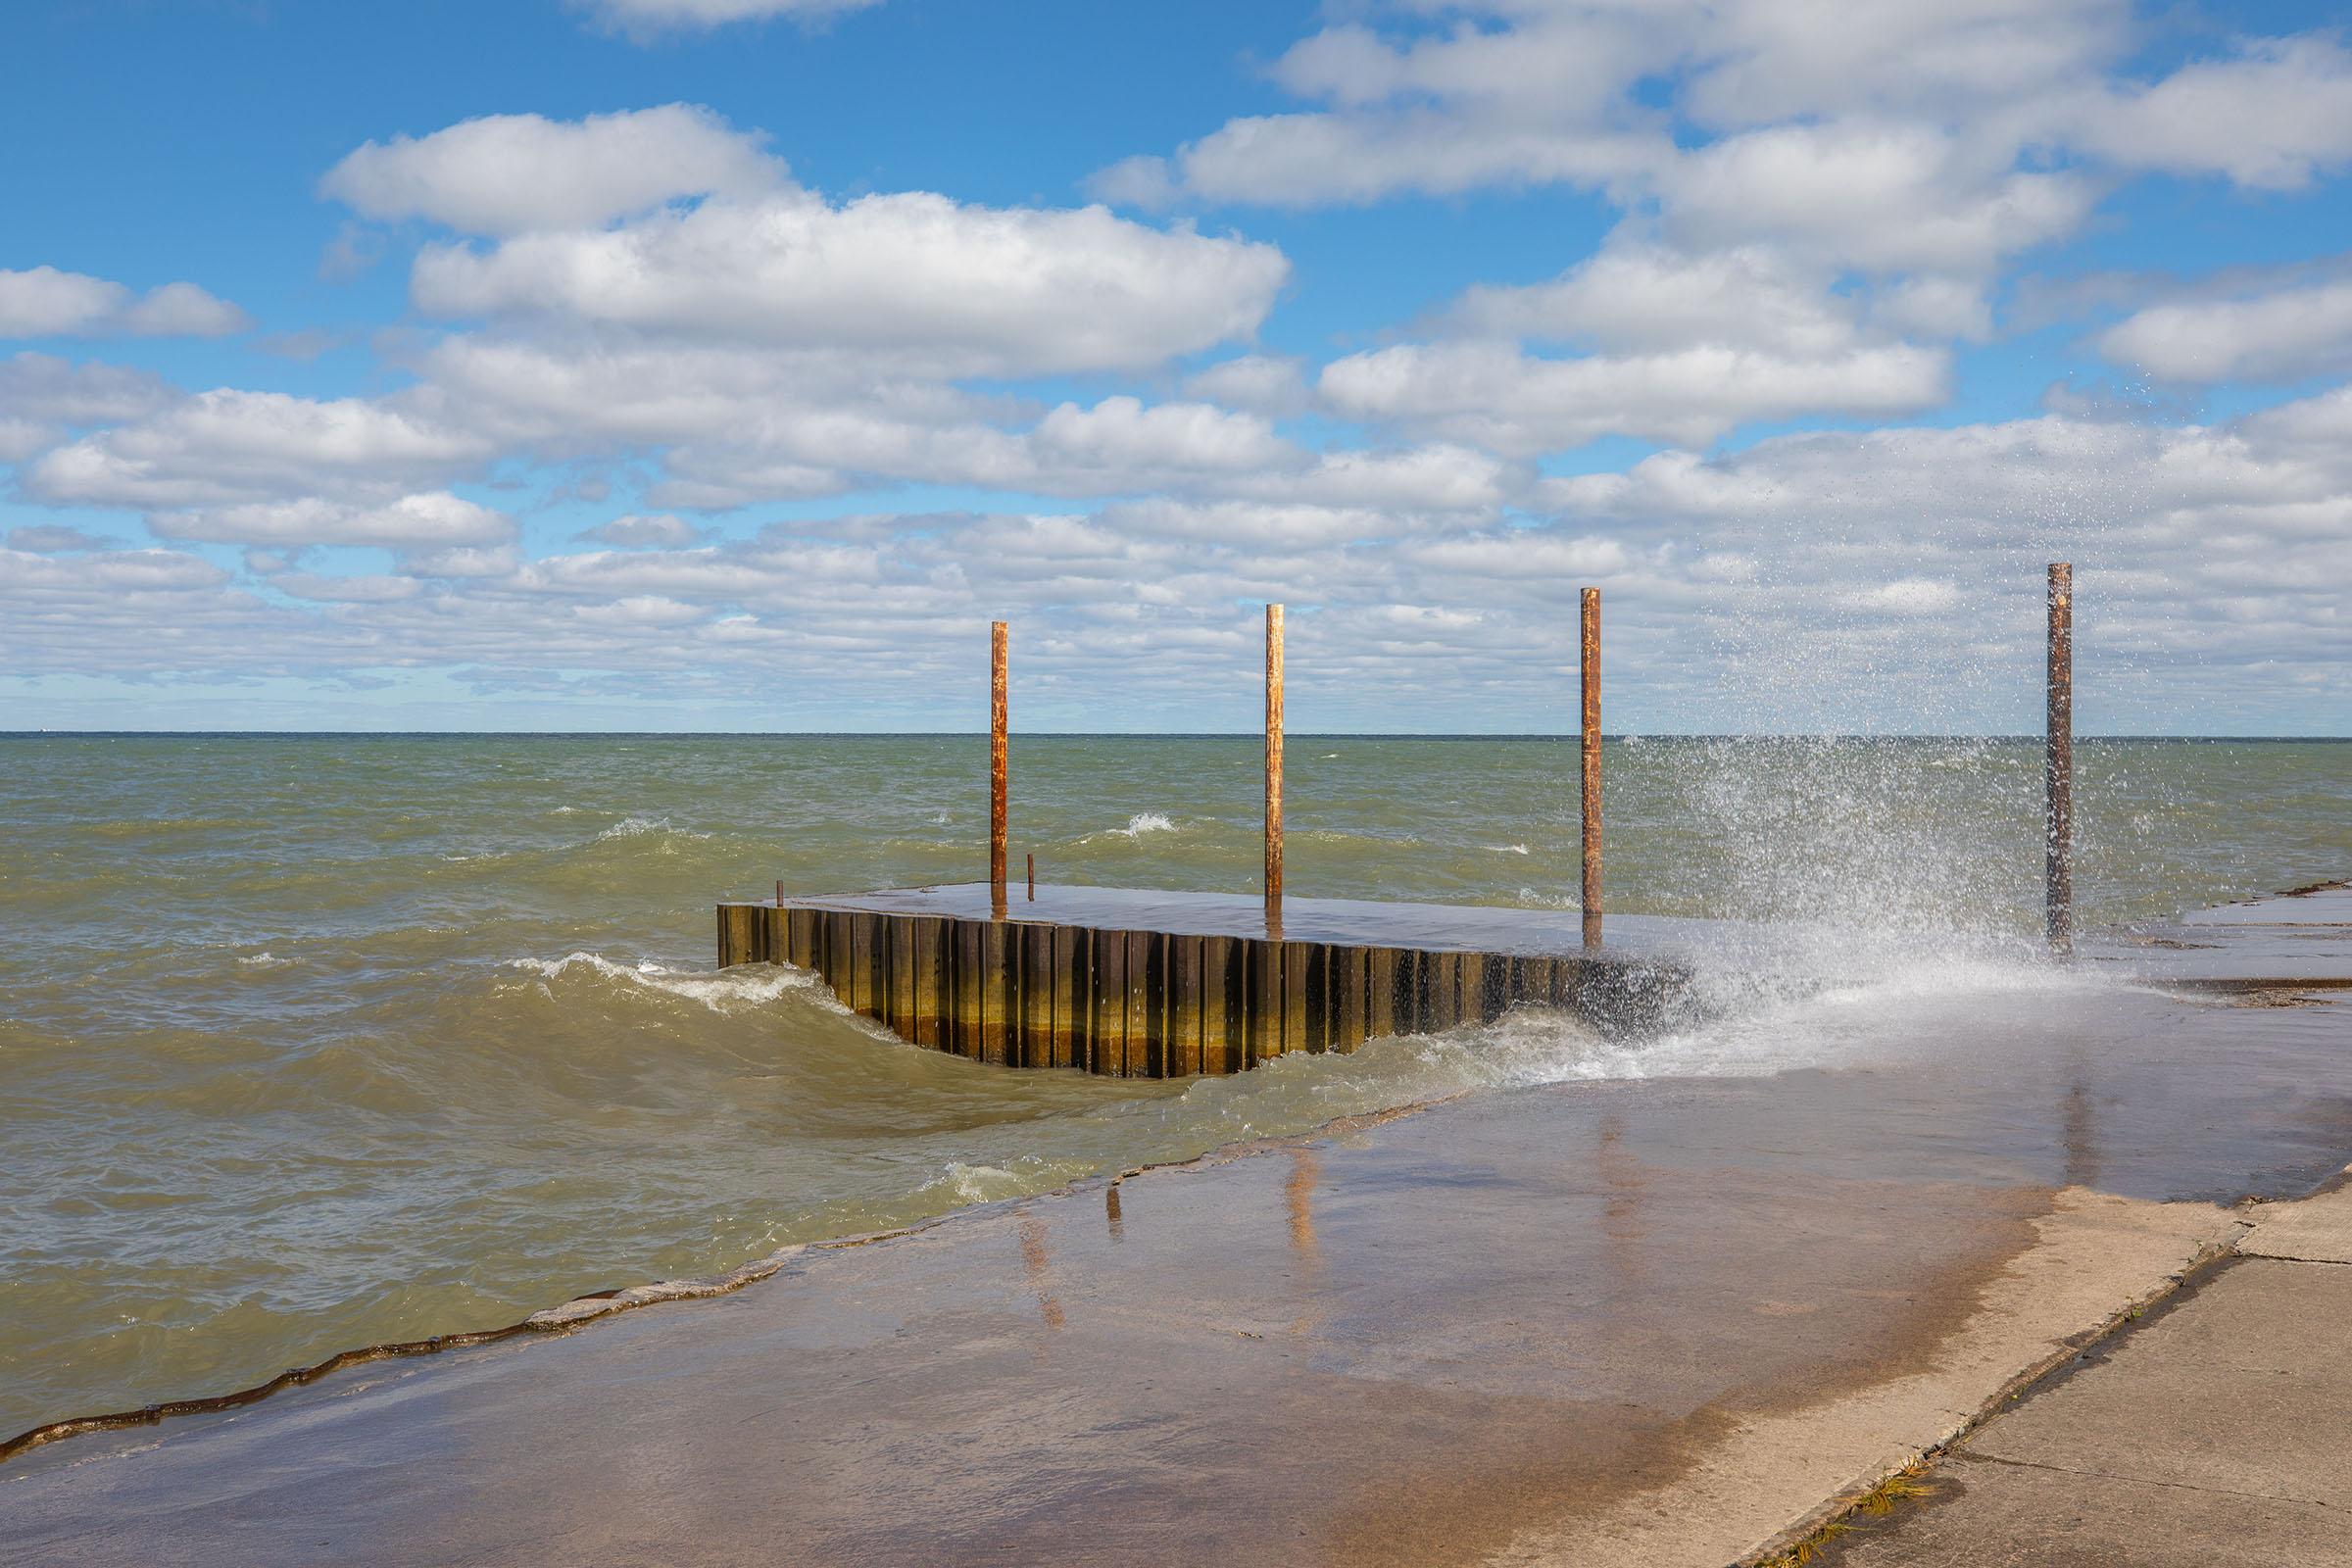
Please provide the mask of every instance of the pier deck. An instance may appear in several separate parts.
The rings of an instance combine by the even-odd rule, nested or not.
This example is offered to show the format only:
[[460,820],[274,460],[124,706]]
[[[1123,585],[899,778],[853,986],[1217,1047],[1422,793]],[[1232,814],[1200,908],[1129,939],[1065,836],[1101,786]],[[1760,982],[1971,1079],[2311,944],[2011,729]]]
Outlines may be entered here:
[[973,883],[760,904],[720,904],[717,912],[717,962],[787,962],[821,973],[845,1004],[916,1044],[1003,1065],[1075,1068],[1107,1075],[1159,1077],[1234,1073],[1287,1052],[1348,1052],[1367,1040],[1491,1020],[1518,1004],[1566,1007],[1612,1035],[1653,1028],[1681,1012],[1690,977],[1674,954],[1709,922],[1612,918],[1608,946],[1585,947],[1579,911],[1287,898],[1273,916],[1255,896],[1043,885],[997,907],[989,883]]

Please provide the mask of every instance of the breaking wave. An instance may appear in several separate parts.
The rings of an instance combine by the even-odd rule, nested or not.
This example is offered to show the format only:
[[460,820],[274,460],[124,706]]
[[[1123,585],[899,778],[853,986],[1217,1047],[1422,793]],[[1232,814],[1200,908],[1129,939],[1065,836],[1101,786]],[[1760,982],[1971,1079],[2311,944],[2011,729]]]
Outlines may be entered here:
[[574,952],[560,959],[518,958],[507,960],[506,967],[532,972],[544,986],[576,976],[692,1001],[719,1013],[772,1002],[788,994],[819,989],[815,975],[786,966],[745,965],[718,971],[678,969],[646,959],[630,965],[588,952]]

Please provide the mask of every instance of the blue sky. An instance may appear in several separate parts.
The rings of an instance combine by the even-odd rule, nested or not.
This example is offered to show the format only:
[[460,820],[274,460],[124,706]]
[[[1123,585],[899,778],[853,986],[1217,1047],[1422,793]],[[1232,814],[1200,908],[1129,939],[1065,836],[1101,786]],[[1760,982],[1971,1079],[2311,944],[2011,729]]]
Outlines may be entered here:
[[1005,8],[939,0],[625,0],[386,7],[75,0],[0,19],[14,84],[0,122],[21,156],[0,172],[0,728],[966,728],[978,719],[987,620],[1015,625],[1017,711],[1035,728],[1248,728],[1259,602],[1292,606],[1293,722],[1311,728],[1559,730],[1575,590],[1597,583],[1609,604],[1612,729],[2030,729],[2041,562],[2079,562],[2084,727],[2129,732],[2347,733],[2352,533],[2351,57],[2328,9],[1996,0],[1847,7],[1830,29],[1810,0],[1493,0],[1493,4]]

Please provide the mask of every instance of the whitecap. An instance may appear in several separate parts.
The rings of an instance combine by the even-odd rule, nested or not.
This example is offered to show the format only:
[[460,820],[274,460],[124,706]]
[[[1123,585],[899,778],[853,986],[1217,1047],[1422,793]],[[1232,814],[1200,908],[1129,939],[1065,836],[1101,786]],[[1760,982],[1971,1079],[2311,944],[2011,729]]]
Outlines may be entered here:
[[598,840],[615,840],[654,834],[660,834],[694,840],[708,840],[712,836],[709,833],[674,827],[666,818],[642,816],[632,814],[599,833]]
[[674,969],[647,959],[629,965],[587,952],[575,952],[560,959],[518,958],[507,960],[507,967],[531,971],[551,985],[575,970],[584,975],[699,1003],[713,1011],[725,1012],[738,1005],[762,1004],[816,985],[816,977],[808,971],[784,966],[754,964],[733,966],[723,971]]
[[1153,811],[1135,813],[1125,827],[1101,831],[1083,836],[1078,842],[1084,843],[1110,837],[1137,839],[1147,834],[1177,831],[1177,824],[1165,814]]
[[290,966],[300,961],[299,959],[279,957],[266,950],[257,954],[239,957],[237,961],[240,966],[252,968],[270,968]]

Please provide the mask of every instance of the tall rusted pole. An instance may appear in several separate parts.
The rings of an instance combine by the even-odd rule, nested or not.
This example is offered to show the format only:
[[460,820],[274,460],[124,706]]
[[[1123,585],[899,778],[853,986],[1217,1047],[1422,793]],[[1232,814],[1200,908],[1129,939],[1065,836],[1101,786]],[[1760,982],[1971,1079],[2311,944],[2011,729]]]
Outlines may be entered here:
[[1586,946],[1598,946],[1601,941],[1602,906],[1602,833],[1600,680],[1600,591],[1596,588],[1583,588],[1581,595],[1581,642],[1582,879],[1583,938]]
[[2045,921],[2048,944],[2054,952],[2070,953],[2072,929],[2072,564],[2060,563],[2047,566],[2047,674],[2045,767]]
[[1006,622],[992,622],[991,802],[990,876],[993,903],[1002,910],[1005,897],[1007,839],[1007,721],[1008,635]]
[[1270,603],[1265,609],[1264,798],[1264,896],[1268,906],[1279,906],[1283,892],[1284,617],[1284,606]]

